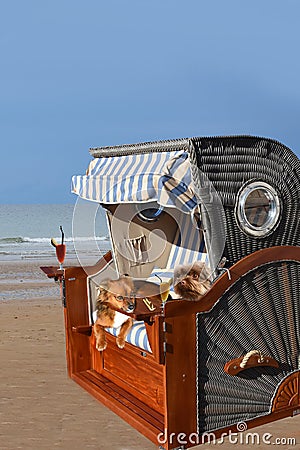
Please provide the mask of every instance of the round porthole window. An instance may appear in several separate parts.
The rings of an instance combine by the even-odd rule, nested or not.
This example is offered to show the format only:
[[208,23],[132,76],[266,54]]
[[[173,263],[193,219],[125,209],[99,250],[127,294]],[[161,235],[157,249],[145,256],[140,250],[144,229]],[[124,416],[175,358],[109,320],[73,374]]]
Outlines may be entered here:
[[262,237],[271,233],[277,225],[280,217],[280,202],[279,197],[275,189],[267,183],[260,181],[255,181],[243,186],[238,195],[235,211],[237,222],[241,230],[249,235],[257,237]]
[[153,222],[157,220],[161,215],[163,211],[163,207],[159,205],[159,204],[155,202],[150,202],[152,203],[137,205],[138,214],[137,212],[137,214],[138,218],[146,222]]

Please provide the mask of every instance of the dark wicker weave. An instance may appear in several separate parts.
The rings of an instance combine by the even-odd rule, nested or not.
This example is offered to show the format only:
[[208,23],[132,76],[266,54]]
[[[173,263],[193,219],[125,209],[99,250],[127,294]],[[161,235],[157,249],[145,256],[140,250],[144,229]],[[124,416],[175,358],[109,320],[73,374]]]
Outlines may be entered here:
[[[90,149],[91,156],[98,157],[118,156],[143,153],[182,150],[189,152],[191,159],[213,184],[224,206],[227,231],[226,245],[224,254],[230,265],[257,250],[277,245],[300,245],[300,233],[298,215],[300,196],[300,162],[290,149],[277,141],[265,138],[246,136],[231,136],[227,137],[200,137],[151,142]],[[237,225],[234,213],[234,209],[238,191],[248,180],[259,180],[267,182],[277,190],[281,200],[282,208],[281,220],[277,228],[269,236],[262,238],[251,237],[242,232]]]
[[157,141],[142,143],[132,144],[128,144],[113,146],[91,148],[90,153],[94,158],[104,157],[123,156],[127,155],[144,153],[159,152],[163,152],[179,150],[188,150],[189,139],[183,138],[184,139],[165,140],[161,141]]
[[[277,386],[289,373],[299,369],[300,341],[300,326],[299,322],[300,312],[299,292],[300,278],[300,264],[292,261],[267,264],[256,268],[240,279],[220,299],[211,312],[204,314],[198,314],[198,424],[199,432],[210,431],[266,414],[270,412],[272,399]],[[237,376],[231,376],[224,372],[224,363],[257,348],[265,355],[271,356],[281,363],[278,369],[264,367],[249,369]]]
[[[267,139],[251,137],[230,137],[226,138],[194,138],[193,142],[195,147],[198,166],[207,175],[220,196],[225,209],[227,234],[225,254],[230,264],[235,263],[243,257],[260,249],[278,245],[300,245],[300,230],[299,213],[300,191],[300,161],[288,148],[278,142]],[[234,210],[237,194],[242,185],[250,180],[259,180],[267,182],[276,189],[281,199],[282,211],[280,222],[276,230],[270,235],[264,238],[257,238],[246,235],[238,227],[235,219]]]

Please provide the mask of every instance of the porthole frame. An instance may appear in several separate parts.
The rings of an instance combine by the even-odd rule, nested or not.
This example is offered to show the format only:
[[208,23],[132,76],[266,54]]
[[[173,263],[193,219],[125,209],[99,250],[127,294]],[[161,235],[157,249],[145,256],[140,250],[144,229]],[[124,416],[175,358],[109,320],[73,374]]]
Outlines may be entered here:
[[[253,237],[260,238],[270,235],[277,227],[280,221],[282,209],[280,197],[275,188],[265,181],[257,180],[252,180],[242,186],[238,193],[235,208],[235,217],[238,225],[242,232]],[[267,219],[263,225],[257,226],[250,222],[247,216],[245,206],[250,194],[258,190],[263,190],[270,203],[270,210]]]

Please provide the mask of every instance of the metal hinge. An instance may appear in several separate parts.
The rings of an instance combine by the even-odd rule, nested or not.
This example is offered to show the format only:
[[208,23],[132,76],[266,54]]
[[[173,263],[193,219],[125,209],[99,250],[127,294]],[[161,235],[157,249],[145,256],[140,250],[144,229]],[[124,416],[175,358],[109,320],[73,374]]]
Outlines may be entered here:
[[165,340],[163,343],[163,349],[164,355],[166,355],[167,349],[167,344]]

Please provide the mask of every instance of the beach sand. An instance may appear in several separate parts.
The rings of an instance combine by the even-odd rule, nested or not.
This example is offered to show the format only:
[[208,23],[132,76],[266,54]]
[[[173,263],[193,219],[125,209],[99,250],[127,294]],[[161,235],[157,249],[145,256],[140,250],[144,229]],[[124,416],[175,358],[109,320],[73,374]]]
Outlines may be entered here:
[[[0,410],[0,450],[24,449],[28,450],[55,449],[75,450],[94,449],[121,450],[153,450],[158,448],[116,415],[106,408],[68,378],[66,369],[63,312],[58,287],[39,272],[38,263],[19,262],[21,263],[0,264],[1,275],[6,274],[8,280],[15,278],[15,285],[10,280],[8,286],[12,293],[17,292],[21,284],[26,283],[46,290],[54,284],[58,294],[51,297],[4,300],[0,301],[0,353],[1,357],[0,376],[1,387]],[[269,424],[250,431],[259,433],[261,441],[264,433],[272,433],[271,444],[278,438],[294,437],[298,445],[276,445],[277,448],[288,449],[300,448],[300,415]],[[240,450],[248,447],[266,449],[271,447],[263,442],[259,445],[231,444],[227,439],[225,444],[213,444],[194,447],[195,449],[230,448]],[[5,283],[1,282],[0,294],[5,292]],[[20,273],[27,276],[20,282]]]

